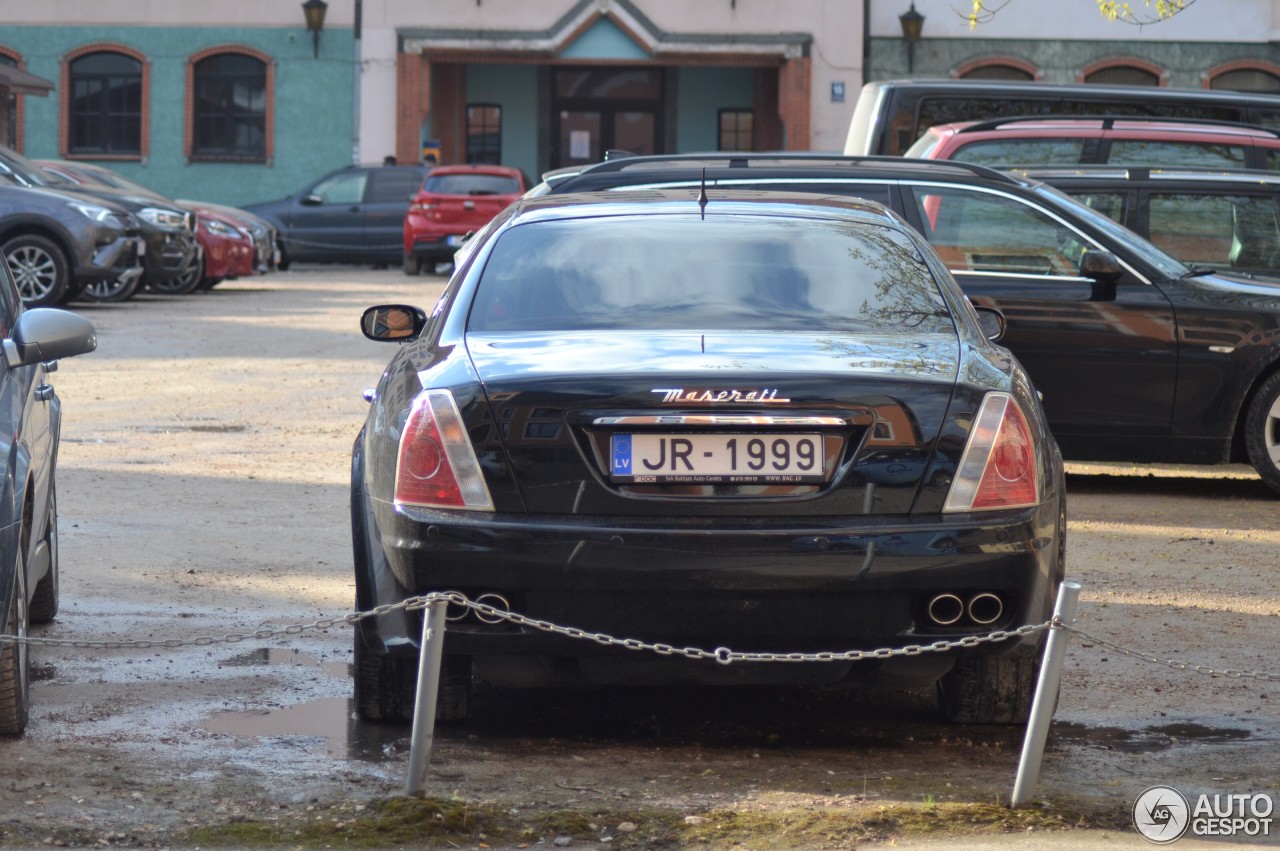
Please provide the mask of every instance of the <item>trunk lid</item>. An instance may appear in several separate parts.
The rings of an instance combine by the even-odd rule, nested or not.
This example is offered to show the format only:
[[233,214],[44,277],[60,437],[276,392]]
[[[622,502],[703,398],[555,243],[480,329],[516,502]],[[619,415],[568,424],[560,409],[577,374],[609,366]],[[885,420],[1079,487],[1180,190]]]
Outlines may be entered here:
[[954,332],[914,336],[788,332],[586,332],[467,335],[467,348],[484,388],[516,484],[530,513],[626,516],[793,516],[906,513],[929,469],[933,446],[947,412],[956,378],[960,347]]

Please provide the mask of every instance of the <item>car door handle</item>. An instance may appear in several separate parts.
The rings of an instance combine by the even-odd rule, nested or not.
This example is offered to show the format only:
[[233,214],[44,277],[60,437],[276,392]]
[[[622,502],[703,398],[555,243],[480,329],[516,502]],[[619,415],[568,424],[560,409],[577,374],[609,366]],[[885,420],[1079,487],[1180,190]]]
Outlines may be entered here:
[[35,389],[34,394],[37,401],[49,401],[54,398],[55,393],[54,386],[47,384],[41,384]]
[[349,208],[349,213],[358,213],[361,211],[361,207],[357,205],[358,206],[353,206]]

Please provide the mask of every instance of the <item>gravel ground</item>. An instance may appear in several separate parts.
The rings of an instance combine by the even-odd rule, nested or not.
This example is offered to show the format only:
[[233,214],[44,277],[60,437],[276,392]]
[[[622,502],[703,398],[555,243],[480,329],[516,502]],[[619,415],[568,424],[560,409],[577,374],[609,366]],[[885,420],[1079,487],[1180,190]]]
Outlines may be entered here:
[[[63,605],[59,618],[38,635],[95,642],[243,635],[344,614],[353,601],[347,504],[350,447],[367,409],[360,392],[375,383],[390,351],[359,336],[358,313],[376,301],[432,305],[444,279],[350,268],[301,267],[178,300],[144,296],[128,304],[82,308],[99,329],[99,352],[63,363],[54,380],[65,407],[59,489]],[[1043,829],[1017,822],[978,827],[973,807],[1008,802],[1021,742],[1016,730],[948,727],[933,720],[930,695],[654,690],[640,694],[604,691],[489,696],[472,721],[438,730],[428,796],[522,820],[525,845],[569,839],[574,847],[671,846],[670,834],[620,831],[614,813],[666,814],[676,819],[766,818],[743,847],[851,847],[883,841],[929,848],[930,837],[892,826],[789,837],[781,823],[963,805],[932,834],[981,834],[964,847],[1044,847]],[[38,844],[193,846],[194,825],[356,823],[406,782],[407,728],[360,725],[350,715],[350,630],[334,629],[171,648],[36,648],[32,722],[25,738],[0,741],[0,838],[12,848]],[[1209,667],[1280,672],[1280,592],[1276,501],[1249,470],[1070,464],[1069,577],[1084,583],[1078,627],[1122,645]],[[1040,785],[1041,814],[1061,813],[1117,828],[1049,834],[1082,847],[1142,845],[1129,826],[1116,821],[1145,787],[1167,783],[1188,794],[1280,790],[1280,696],[1273,681],[1202,676],[1134,659],[1081,638],[1072,642],[1061,699]],[[584,813],[581,825],[552,821],[564,813]]]

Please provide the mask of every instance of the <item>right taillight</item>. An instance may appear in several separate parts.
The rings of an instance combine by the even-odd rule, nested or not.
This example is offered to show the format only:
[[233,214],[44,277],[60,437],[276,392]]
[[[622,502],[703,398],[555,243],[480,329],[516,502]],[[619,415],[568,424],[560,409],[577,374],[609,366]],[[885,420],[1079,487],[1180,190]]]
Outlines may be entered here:
[[1036,451],[1026,419],[1017,403],[1006,393],[989,393],[984,399],[975,421],[943,510],[949,512],[1019,508],[1038,504],[1041,496]]
[[493,511],[493,503],[452,393],[447,390],[427,390],[418,396],[409,414],[400,438],[395,484],[394,502],[401,505]]

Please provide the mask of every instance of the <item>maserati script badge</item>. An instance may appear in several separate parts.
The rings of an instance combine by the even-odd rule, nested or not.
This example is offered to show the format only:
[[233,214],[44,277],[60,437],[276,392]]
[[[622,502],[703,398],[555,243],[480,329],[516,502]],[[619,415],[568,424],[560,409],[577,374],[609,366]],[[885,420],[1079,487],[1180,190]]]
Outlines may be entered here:
[[696,404],[719,403],[764,404],[781,404],[791,402],[789,398],[779,398],[777,388],[763,388],[748,390],[733,389],[719,390],[697,388],[693,389],[677,388],[655,388],[650,392],[663,395],[662,404]]

